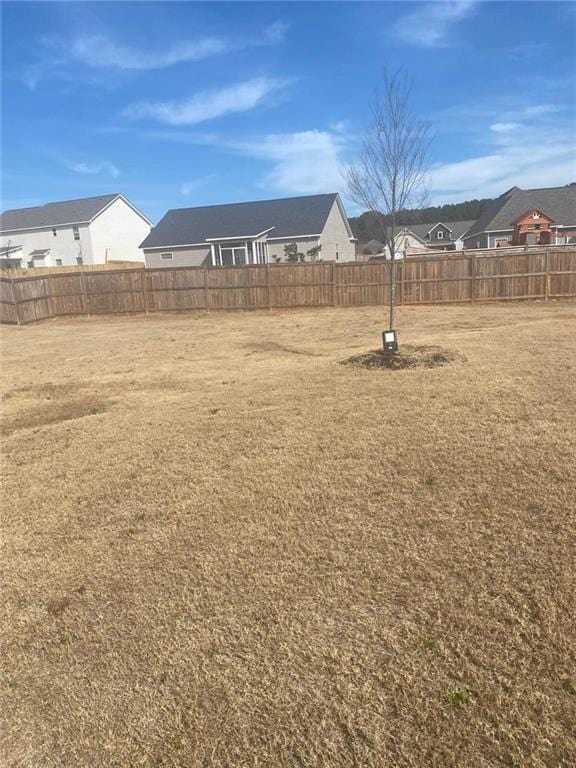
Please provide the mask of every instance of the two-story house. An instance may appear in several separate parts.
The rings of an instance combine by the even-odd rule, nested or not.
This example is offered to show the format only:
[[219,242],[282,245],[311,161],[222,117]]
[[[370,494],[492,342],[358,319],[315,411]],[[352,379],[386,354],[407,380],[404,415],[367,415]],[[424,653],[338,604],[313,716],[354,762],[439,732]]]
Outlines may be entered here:
[[[521,244],[541,244],[540,228],[547,230],[545,244],[565,244],[576,243],[576,183],[560,187],[524,190],[517,187],[511,188],[491,203],[483,214],[464,236],[465,249],[494,248],[499,246]],[[530,236],[521,238],[517,227],[526,220],[530,220],[531,228],[527,224],[525,229],[530,230]]]
[[110,261],[143,261],[143,255],[139,248],[141,241],[150,233],[151,221],[120,193],[52,203],[41,206],[6,211],[0,215],[0,268],[51,266],[65,266],[81,264],[98,264]]
[[474,223],[474,219],[461,221],[406,225],[402,228],[397,237],[397,248],[407,256],[424,252],[429,249],[434,250],[462,250],[465,235]]

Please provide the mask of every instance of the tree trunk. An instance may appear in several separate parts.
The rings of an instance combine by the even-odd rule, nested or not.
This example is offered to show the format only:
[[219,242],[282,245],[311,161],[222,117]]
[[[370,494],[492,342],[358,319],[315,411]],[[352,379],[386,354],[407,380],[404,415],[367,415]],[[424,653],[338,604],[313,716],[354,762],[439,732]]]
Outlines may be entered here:
[[389,324],[389,329],[394,331],[395,298],[396,300],[396,271],[395,248],[395,209],[392,212],[392,217],[389,247],[391,259],[390,274],[390,301]]

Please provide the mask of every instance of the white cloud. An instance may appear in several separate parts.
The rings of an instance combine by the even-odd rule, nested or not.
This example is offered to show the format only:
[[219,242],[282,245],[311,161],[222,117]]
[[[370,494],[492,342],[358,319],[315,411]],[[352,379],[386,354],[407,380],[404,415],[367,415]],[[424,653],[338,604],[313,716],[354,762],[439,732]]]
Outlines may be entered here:
[[260,181],[259,186],[266,189],[289,194],[310,194],[340,190],[344,185],[341,171],[343,163],[342,156],[345,146],[345,138],[338,133],[314,129],[305,131],[283,134],[270,134],[252,140],[234,143],[230,146],[235,150],[252,157],[272,161],[272,168]]
[[216,178],[216,174],[210,174],[205,176],[188,181],[182,183],[180,189],[181,195],[187,196],[207,186]]
[[214,36],[170,42],[163,46],[143,48],[121,42],[106,34],[84,35],[69,40],[54,36],[44,35],[35,42],[34,50],[37,55],[36,61],[18,72],[15,76],[31,90],[35,90],[41,81],[53,80],[75,83],[85,82],[107,88],[115,87],[116,79],[111,77],[111,72],[115,70],[119,72],[142,71],[166,68],[177,64],[197,61],[243,49],[277,45],[285,39],[288,27],[283,21],[278,21],[262,29],[256,29],[250,37],[238,37]]
[[228,114],[248,111],[262,104],[266,97],[276,93],[288,85],[289,81],[275,78],[256,78],[225,88],[200,92],[186,100],[163,102],[143,102],[134,104],[126,108],[123,114],[132,119],[141,119],[150,118],[165,124],[176,126],[185,125],[193,125]]
[[522,124],[514,122],[498,122],[490,125],[490,130],[499,133],[501,133],[513,131],[522,127]]
[[116,43],[103,35],[77,38],[70,47],[70,53],[73,58],[90,67],[98,68],[105,67],[116,68],[128,70],[143,70],[167,67],[178,63],[199,60],[223,53],[226,49],[226,45],[223,40],[216,38],[206,38],[201,40],[178,43],[172,46],[163,52],[155,52],[138,49]]
[[491,152],[457,162],[440,164],[431,169],[430,174],[434,202],[440,202],[496,196],[513,186],[529,188],[559,186],[568,183],[576,178],[576,147],[573,133],[569,130],[537,129],[520,127],[509,135],[506,131],[497,135]]
[[551,114],[555,114],[563,110],[562,106],[554,104],[539,104],[526,107],[520,112],[523,117],[537,117]]
[[91,68],[115,68],[123,70],[147,70],[164,68],[180,63],[196,61],[223,54],[228,52],[245,48],[278,44],[284,39],[287,27],[283,22],[278,21],[263,30],[255,30],[254,35],[249,38],[236,39],[220,37],[208,37],[177,42],[160,50],[138,48],[130,45],[119,43],[104,35],[83,36],[76,39],[69,45],[63,45],[60,41],[46,40],[52,46],[66,51],[71,58]]
[[101,174],[116,178],[121,174],[119,170],[111,161],[103,161],[91,164],[90,163],[82,162],[67,161],[65,164],[68,169],[76,173],[91,175],[97,175]]
[[345,192],[345,184],[342,174],[345,158],[351,143],[350,135],[345,133],[345,123],[337,123],[329,130],[312,129],[298,132],[258,135],[243,139],[232,139],[216,134],[205,134],[186,131],[151,131],[144,133],[148,138],[207,147],[215,147],[220,151],[225,151],[269,163],[257,182],[260,187],[275,193],[300,195],[334,191]]
[[403,42],[412,45],[431,48],[442,47],[452,44],[451,35],[453,25],[469,16],[477,4],[477,0],[438,0],[418,7],[418,9],[399,18],[393,28],[393,34]]

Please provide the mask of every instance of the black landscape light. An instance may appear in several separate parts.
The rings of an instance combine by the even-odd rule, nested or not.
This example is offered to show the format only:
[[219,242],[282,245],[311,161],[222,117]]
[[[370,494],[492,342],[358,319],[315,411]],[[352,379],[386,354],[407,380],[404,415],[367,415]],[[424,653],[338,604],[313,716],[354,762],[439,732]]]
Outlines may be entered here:
[[383,346],[385,354],[395,354],[398,350],[397,332],[394,330],[388,330],[383,332]]

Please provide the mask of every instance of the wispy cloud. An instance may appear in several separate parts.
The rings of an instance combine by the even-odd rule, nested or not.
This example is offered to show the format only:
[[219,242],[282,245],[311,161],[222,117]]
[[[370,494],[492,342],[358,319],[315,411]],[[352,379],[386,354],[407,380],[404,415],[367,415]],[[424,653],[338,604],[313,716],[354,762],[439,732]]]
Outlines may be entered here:
[[288,85],[290,81],[276,78],[256,78],[221,89],[216,89],[200,92],[185,100],[162,102],[141,102],[128,106],[122,114],[131,119],[137,120],[149,118],[165,124],[174,126],[193,125],[232,113],[246,112],[262,104],[267,97],[277,93]]
[[513,131],[523,127],[521,123],[513,122],[497,122],[490,125],[490,130],[494,132],[501,133]]
[[219,134],[172,130],[148,131],[142,134],[150,139],[217,148],[219,152],[223,151],[264,162],[257,183],[260,188],[276,193],[289,194],[311,194],[328,191],[344,191],[345,186],[342,174],[344,164],[352,143],[346,124],[341,122],[332,125],[327,130],[313,129],[296,132],[260,134],[242,138],[231,138]]
[[[42,80],[54,79],[74,82],[86,80],[94,84],[109,86],[111,71],[124,72],[162,69],[179,64],[193,62],[249,48],[275,45],[284,41],[288,27],[284,22],[278,21],[263,29],[257,30],[249,37],[210,36],[194,39],[184,39],[156,49],[140,47],[120,41],[108,34],[82,35],[69,41],[57,36],[42,36],[37,43],[36,50],[40,52],[39,60],[24,69],[18,76],[30,90],[34,90]],[[107,78],[103,77],[105,69]]]
[[208,175],[184,182],[181,184],[180,191],[183,196],[188,196],[206,187],[216,178],[216,174],[210,174]]
[[393,33],[396,38],[407,44],[428,48],[443,47],[453,44],[452,29],[453,25],[471,15],[477,4],[477,0],[438,0],[420,6],[415,10],[399,18],[393,28]]
[[178,43],[161,52],[147,51],[118,43],[105,36],[99,36],[78,37],[71,45],[68,51],[72,58],[88,67],[99,68],[116,68],[124,70],[144,70],[164,68],[178,63],[196,61],[224,53],[227,49],[227,43],[221,38],[206,38],[201,40]]
[[289,194],[309,194],[342,189],[343,181],[341,169],[343,164],[342,154],[345,148],[346,140],[341,132],[314,129],[306,131],[265,135],[249,140],[234,142],[228,145],[235,151],[259,159],[272,161],[272,168],[260,179],[259,186],[264,189]]
[[434,191],[433,197],[435,202],[441,202],[495,196],[515,185],[530,188],[564,185],[576,178],[576,148],[573,128],[564,124],[555,126],[545,125],[519,125],[512,131],[496,131],[493,135],[493,143],[488,152],[461,161],[437,165],[431,169],[431,186]]
[[65,164],[68,169],[78,174],[91,175],[107,175],[113,178],[117,178],[120,174],[120,172],[116,165],[111,162],[106,160],[100,162],[92,163],[69,161],[65,161]]

